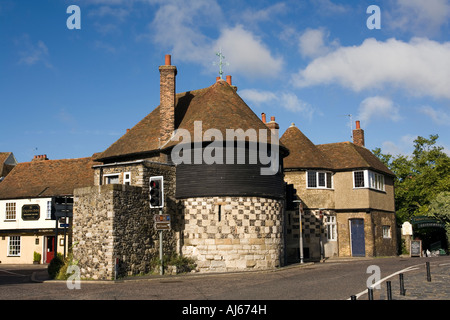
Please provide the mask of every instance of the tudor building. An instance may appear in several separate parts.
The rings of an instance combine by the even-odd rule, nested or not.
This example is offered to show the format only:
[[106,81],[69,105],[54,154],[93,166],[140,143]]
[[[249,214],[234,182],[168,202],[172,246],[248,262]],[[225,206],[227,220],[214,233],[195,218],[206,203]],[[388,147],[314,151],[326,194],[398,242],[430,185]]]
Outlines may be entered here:
[[95,187],[75,189],[73,238],[78,243],[73,249],[75,259],[79,260],[82,277],[105,279],[112,278],[115,269],[121,275],[151,272],[152,262],[158,256],[159,238],[152,219],[160,210],[149,206],[149,177],[164,176],[164,207],[161,211],[171,215],[171,230],[163,232],[164,254],[176,253],[196,259],[198,271],[222,271],[271,268],[281,265],[283,261],[282,215],[284,196],[284,183],[282,173],[283,158],[289,153],[278,141],[278,132],[274,125],[273,131],[259,119],[240,97],[229,76],[226,81],[219,78],[210,87],[176,94],[177,68],[171,64],[171,57],[167,54],[165,65],[160,66],[160,105],[96,158],[100,164],[95,166]]

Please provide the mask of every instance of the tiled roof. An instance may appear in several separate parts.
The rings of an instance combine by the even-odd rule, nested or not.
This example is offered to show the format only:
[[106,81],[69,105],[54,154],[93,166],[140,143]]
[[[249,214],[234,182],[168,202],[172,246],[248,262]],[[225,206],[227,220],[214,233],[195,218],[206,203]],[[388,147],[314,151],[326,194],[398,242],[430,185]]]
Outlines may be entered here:
[[[202,133],[209,129],[219,129],[225,140],[226,134],[226,129],[241,129],[245,131],[251,128],[256,130],[257,133],[259,129],[267,129],[267,127],[239,96],[234,88],[225,81],[219,80],[209,87],[202,89],[176,94],[175,121],[175,129],[185,129],[190,131],[192,142],[194,138],[194,121],[202,121]],[[159,106],[149,114],[101,154],[97,159],[102,160],[157,151],[160,149],[159,141],[160,128],[159,113]],[[178,140],[172,140],[160,147],[162,149],[169,148],[177,144]]]
[[92,166],[97,163],[93,162],[92,157],[87,158],[33,161],[17,164],[8,176],[0,183],[0,199],[12,199],[72,195],[75,188],[90,186],[94,184],[94,173]]
[[284,160],[284,168],[287,169],[311,169],[309,168],[324,169],[331,168],[331,164],[322,152],[295,126],[291,125],[285,132],[279,140],[288,148],[290,153]]
[[313,144],[296,126],[290,126],[283,135],[280,140],[289,150],[289,155],[284,160],[284,169],[316,169],[343,170],[362,169],[364,168],[371,169],[391,175],[395,175],[369,150],[350,142],[334,143],[318,145]]
[[395,174],[390,170],[369,150],[364,147],[359,146],[349,142],[343,142],[339,143],[334,143],[317,145],[317,148],[328,158],[332,165],[330,169],[339,170],[362,169],[366,168],[371,169],[394,176]]
[[0,165],[2,165],[10,155],[12,153],[10,152],[0,152]]

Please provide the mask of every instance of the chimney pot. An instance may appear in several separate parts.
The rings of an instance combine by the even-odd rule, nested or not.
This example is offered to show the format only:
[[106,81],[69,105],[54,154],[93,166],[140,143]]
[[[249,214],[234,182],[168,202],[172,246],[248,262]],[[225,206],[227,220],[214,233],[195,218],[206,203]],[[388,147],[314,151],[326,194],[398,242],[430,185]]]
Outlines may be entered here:
[[226,77],[226,81],[231,87],[232,83],[232,76],[231,75],[227,75]]
[[169,65],[170,67],[171,63],[171,55],[167,54],[166,56],[165,54],[165,65]]
[[262,122],[265,123],[266,123],[266,114],[264,113],[261,114],[262,118]]
[[275,121],[275,117],[273,116],[271,116],[271,121]]
[[360,120],[356,121],[356,129],[353,130],[353,143],[356,145],[360,146],[365,147],[365,143],[364,130],[360,128]]

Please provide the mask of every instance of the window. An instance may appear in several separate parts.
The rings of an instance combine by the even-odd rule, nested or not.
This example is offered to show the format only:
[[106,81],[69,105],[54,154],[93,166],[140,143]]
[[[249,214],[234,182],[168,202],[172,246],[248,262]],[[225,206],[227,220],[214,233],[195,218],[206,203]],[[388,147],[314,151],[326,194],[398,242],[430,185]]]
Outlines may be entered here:
[[369,171],[369,188],[375,189],[378,190],[383,191],[385,190],[384,185],[384,176],[380,174],[373,172]]
[[354,174],[354,187],[357,188],[361,188],[365,187],[364,171],[355,171]]
[[336,216],[327,215],[326,217],[325,215],[325,221],[327,233],[327,240],[332,241],[336,241],[337,239],[336,220]]
[[125,172],[123,178],[123,184],[128,185],[132,184],[131,183],[131,173],[129,172]]
[[307,187],[310,188],[324,188],[331,189],[332,187],[332,174],[331,172],[321,171],[307,171]]
[[308,171],[307,174],[307,178],[308,184],[306,185],[310,188],[315,187],[317,187],[316,174],[316,172],[314,171]]
[[6,203],[6,212],[5,219],[8,220],[16,220],[16,203]]
[[52,203],[52,201],[47,201],[47,208],[46,219],[51,219]]
[[8,250],[8,256],[20,256],[20,251],[21,237],[19,236],[11,236],[9,237]]
[[118,184],[119,182],[119,176],[118,174],[114,174],[112,175],[105,175],[105,184]]
[[382,191],[385,191],[384,175],[380,174],[367,170],[362,170],[360,171],[354,171],[353,174],[354,188],[369,188]]
[[383,238],[386,239],[390,239],[391,237],[391,229],[389,225],[384,225],[383,227],[382,225]]

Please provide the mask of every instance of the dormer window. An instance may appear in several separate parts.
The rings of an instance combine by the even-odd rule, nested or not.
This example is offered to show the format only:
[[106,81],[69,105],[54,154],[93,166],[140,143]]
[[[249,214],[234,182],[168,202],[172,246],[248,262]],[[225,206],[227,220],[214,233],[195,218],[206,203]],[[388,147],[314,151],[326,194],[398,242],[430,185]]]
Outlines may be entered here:
[[317,188],[332,189],[332,172],[324,171],[307,171],[307,188]]

